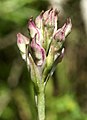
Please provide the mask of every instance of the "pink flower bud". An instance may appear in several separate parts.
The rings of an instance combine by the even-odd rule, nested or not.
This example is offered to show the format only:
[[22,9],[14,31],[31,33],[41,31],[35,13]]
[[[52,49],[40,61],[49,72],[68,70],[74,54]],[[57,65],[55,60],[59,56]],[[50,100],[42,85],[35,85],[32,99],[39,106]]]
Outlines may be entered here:
[[19,49],[22,53],[26,53],[26,45],[29,44],[29,39],[20,33],[18,33],[17,36],[17,44],[19,48]]
[[37,33],[32,40],[30,45],[31,47],[32,52],[33,56],[32,54],[33,58],[34,60],[35,58],[35,63],[39,66],[41,66],[44,62],[46,55],[44,48],[41,47],[40,44],[39,45],[36,41],[36,39]]
[[58,11],[55,9],[51,9],[47,11],[43,14],[44,25],[45,24],[47,26],[53,27],[55,32],[57,29],[57,25],[58,15]]
[[44,11],[42,11],[39,16],[36,17],[35,21],[36,25],[40,30],[43,29],[43,15]]
[[59,41],[65,40],[65,34],[63,29],[61,28],[57,30],[54,36],[55,41],[56,40],[60,40]]
[[67,22],[62,26],[64,27],[60,28],[55,32],[54,37],[55,40],[64,41],[66,36],[71,32],[72,24],[71,23],[71,19],[69,19],[71,18],[67,19]]
[[43,38],[43,37],[40,30],[35,24],[35,23],[32,19],[31,17],[28,23],[28,26],[30,34],[32,38],[36,35],[34,34],[37,34],[36,38],[37,44],[39,41],[39,44],[42,44]]
[[[17,44],[18,46],[23,59],[26,61],[26,55],[27,57],[26,49],[26,45],[30,44],[29,43],[29,39],[20,33],[18,33],[17,36]],[[28,61],[27,59],[28,63],[30,62]]]
[[39,31],[36,26],[32,18],[30,18],[28,24],[29,31],[32,38],[36,35],[34,34],[38,34],[39,36]]

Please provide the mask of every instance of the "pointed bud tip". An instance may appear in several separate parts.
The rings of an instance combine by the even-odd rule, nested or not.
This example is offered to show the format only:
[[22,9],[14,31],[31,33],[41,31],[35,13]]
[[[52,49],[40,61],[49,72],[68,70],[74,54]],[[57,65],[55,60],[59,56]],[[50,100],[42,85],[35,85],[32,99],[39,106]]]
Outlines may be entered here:
[[32,17],[31,17],[28,22],[28,30],[33,31],[31,30],[36,29],[36,27],[35,22],[34,22]]
[[18,33],[17,36],[17,44],[29,44],[29,39],[20,33]]
[[67,18],[67,20],[66,24],[71,24],[71,19],[69,18]]
[[33,18],[32,15],[29,19],[28,24],[29,26],[32,22],[33,24]]
[[43,16],[44,12],[44,10],[42,10],[42,13],[41,11],[40,16]]
[[22,43],[21,37],[22,35],[23,34],[19,33],[17,35],[17,43],[20,44]]
[[71,19],[69,17],[66,22],[65,29],[65,36],[66,36],[71,32],[72,26]]
[[54,14],[56,17],[58,15],[60,11],[59,12],[56,8]]
[[49,11],[52,11],[53,9],[53,7],[51,7]]
[[29,21],[32,21],[33,20],[33,16],[32,15],[29,19]]
[[19,37],[21,34],[22,33],[17,33],[17,37]]

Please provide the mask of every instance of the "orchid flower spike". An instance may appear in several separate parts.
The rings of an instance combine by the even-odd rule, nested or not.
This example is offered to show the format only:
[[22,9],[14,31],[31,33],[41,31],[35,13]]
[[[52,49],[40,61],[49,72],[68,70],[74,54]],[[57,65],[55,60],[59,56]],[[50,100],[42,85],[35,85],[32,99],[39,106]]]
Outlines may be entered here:
[[[61,54],[62,54],[61,60],[63,58],[64,54],[63,44],[67,36],[71,31],[72,25],[71,20],[69,17],[66,22],[62,27],[58,29],[57,27],[58,15],[59,13],[57,9],[54,9],[52,8],[48,10],[44,12],[44,11],[41,12],[39,16],[38,15],[34,21],[33,18],[30,18],[28,24],[29,36],[30,34],[29,38],[26,37],[20,33],[17,34],[17,44],[23,59],[27,62],[28,61],[33,61],[29,63],[30,69],[33,69],[32,65],[36,66],[35,69],[39,67],[39,69],[38,70],[40,75],[45,74],[47,70],[50,71],[51,71],[52,66],[53,66],[56,59],[60,58]],[[49,67],[49,69],[46,68]]]

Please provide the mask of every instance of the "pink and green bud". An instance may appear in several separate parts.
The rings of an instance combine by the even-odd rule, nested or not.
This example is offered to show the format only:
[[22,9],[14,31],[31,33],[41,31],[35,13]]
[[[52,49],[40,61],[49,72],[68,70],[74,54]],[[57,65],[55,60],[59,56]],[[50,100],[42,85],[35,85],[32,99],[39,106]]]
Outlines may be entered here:
[[41,45],[37,43],[36,39],[37,33],[34,37],[33,39],[32,37],[31,45],[30,43],[32,53],[33,55],[32,54],[33,58],[34,60],[35,58],[35,63],[39,66],[41,66],[44,62],[46,56],[45,51],[43,47],[41,47]]
[[35,22],[37,27],[41,30],[43,29],[43,15],[44,11],[42,11],[39,16],[36,17]]
[[29,31],[32,38],[36,35],[34,34],[38,34],[39,37],[39,31],[36,26],[32,18],[30,18],[28,24]]
[[18,33],[17,36],[17,44],[21,52],[25,53],[26,51],[26,45],[30,44],[29,43],[29,39],[20,33]]
[[58,15],[58,11],[55,9],[51,8],[50,10],[46,11],[43,15],[44,24],[46,25],[53,26],[55,28],[56,28],[57,31],[57,25]]
[[72,24],[71,23],[71,19],[70,18],[66,20],[68,21],[63,25],[63,27],[58,29],[55,33],[54,35],[54,39],[60,41],[64,41],[66,36],[71,32]]
[[43,38],[41,31],[36,25],[32,18],[31,17],[28,23],[28,27],[31,37],[31,38],[35,38],[33,37],[37,34],[36,38],[37,44],[39,41],[39,44],[42,44]]
[[26,59],[26,53],[27,55],[26,50],[26,45],[28,45],[30,41],[29,39],[20,33],[18,33],[17,36],[17,44],[21,53],[23,59]]
[[[58,11],[55,9],[52,8],[51,9],[46,11],[46,12],[43,14],[43,22],[44,22],[44,24],[46,27],[49,33],[51,31],[51,34],[53,34],[57,30]],[[50,29],[51,29],[51,30]],[[50,30],[50,31],[49,30]]]

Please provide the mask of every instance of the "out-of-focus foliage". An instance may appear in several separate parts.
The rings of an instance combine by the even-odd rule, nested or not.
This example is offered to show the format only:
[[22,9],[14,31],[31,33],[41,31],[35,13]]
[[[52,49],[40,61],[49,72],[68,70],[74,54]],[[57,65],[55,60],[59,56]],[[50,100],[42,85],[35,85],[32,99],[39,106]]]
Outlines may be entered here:
[[[5,33],[3,32],[7,33],[11,31],[16,28],[16,30],[19,25],[21,25],[22,26],[26,24],[24,23],[28,23],[25,21],[28,21],[29,17],[34,16],[34,18],[38,15],[40,10],[45,8],[45,10],[48,5],[48,2],[43,0],[39,2],[39,0],[13,0],[15,1],[11,0],[3,0],[3,1],[1,0],[0,3],[0,29],[1,27],[0,31],[1,35]],[[9,28],[8,26],[9,24]]]
[[[27,70],[26,65],[22,60],[18,49],[16,43],[16,35],[18,32],[22,32],[26,34],[28,37],[27,24],[28,20],[32,15],[34,18],[43,10],[49,9],[48,8],[50,4],[49,1],[41,0],[0,0],[0,120],[36,120],[36,107],[35,109],[33,86],[30,79],[30,76]],[[83,23],[79,5],[80,0],[66,0],[68,1],[63,7],[65,13],[62,16],[60,11],[59,25],[63,24],[64,23],[66,18],[70,16],[72,20],[73,26],[71,34],[67,38],[65,46],[66,50],[64,58],[61,64],[58,65],[56,71],[52,77],[49,81],[46,90],[46,112],[47,120],[87,120],[87,65],[87,55],[86,50],[87,52],[86,35],[84,29],[84,23]]]

